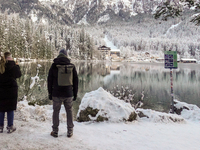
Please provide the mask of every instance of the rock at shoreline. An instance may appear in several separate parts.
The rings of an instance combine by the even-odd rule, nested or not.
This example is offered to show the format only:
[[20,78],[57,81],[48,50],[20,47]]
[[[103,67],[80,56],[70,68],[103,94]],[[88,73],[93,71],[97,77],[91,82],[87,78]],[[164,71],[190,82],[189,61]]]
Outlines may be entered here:
[[86,93],[81,102],[77,116],[77,121],[81,122],[90,121],[95,121],[99,122],[106,121],[114,122],[127,121],[131,121],[136,120],[137,116],[135,110],[130,104],[118,99],[100,87],[98,90],[90,92],[91,93]]

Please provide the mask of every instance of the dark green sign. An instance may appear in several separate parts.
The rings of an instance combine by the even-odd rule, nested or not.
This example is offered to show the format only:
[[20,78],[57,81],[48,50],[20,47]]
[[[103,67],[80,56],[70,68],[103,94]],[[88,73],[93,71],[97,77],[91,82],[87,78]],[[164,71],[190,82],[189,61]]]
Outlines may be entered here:
[[173,69],[177,69],[178,66],[177,61],[177,52],[175,51],[166,51],[164,52],[165,64],[165,68]]

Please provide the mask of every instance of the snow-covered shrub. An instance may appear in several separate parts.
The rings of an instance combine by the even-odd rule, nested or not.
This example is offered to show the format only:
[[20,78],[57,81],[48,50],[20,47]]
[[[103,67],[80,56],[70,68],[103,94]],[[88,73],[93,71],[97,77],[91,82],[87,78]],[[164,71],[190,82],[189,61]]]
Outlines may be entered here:
[[140,101],[135,102],[135,105],[134,102],[134,98],[135,94],[133,90],[129,89],[129,87],[125,86],[127,87],[121,86],[121,88],[118,87],[118,85],[115,87],[110,91],[109,92],[115,97],[126,102],[132,104],[130,105],[136,109],[139,107],[142,107],[143,103],[142,100],[143,102],[144,96],[144,91],[142,91],[141,96],[142,97],[138,100]]
[[127,87],[121,86],[121,88],[120,88],[117,86],[113,88],[110,92],[113,96],[121,100],[124,100],[126,102],[130,102],[134,100],[134,94],[132,90],[131,90]]

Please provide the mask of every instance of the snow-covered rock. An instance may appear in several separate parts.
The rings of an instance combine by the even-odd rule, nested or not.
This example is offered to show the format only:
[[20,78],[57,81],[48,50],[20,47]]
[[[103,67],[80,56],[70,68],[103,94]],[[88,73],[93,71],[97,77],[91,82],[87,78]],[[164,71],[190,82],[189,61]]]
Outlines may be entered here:
[[170,114],[162,112],[155,111],[150,109],[143,109],[139,108],[135,111],[137,112],[139,117],[149,121],[152,122],[156,122],[171,123],[176,122],[185,123],[185,121],[183,117],[176,114]]
[[184,102],[181,102],[177,100],[174,101],[175,105],[174,103],[175,111],[174,109],[175,113],[176,113],[180,115],[184,118],[188,120],[195,121],[200,121],[200,108],[197,106],[192,104],[188,104]]
[[146,120],[153,122],[162,122],[166,123],[175,122],[181,122],[183,123],[187,121],[198,122],[200,121],[200,108],[197,106],[192,104],[188,104],[184,102],[181,102],[177,100],[174,100],[174,110],[175,114],[171,114],[160,112],[155,111],[150,109],[142,109],[140,108],[136,109],[137,115],[138,113],[139,118],[143,118],[141,119]]
[[135,112],[135,110],[130,104],[118,99],[100,87],[100,88],[95,91],[90,92],[85,94],[81,102],[77,116],[77,120],[81,122],[86,121],[108,121],[113,122],[128,121],[132,121],[136,119],[137,115]]

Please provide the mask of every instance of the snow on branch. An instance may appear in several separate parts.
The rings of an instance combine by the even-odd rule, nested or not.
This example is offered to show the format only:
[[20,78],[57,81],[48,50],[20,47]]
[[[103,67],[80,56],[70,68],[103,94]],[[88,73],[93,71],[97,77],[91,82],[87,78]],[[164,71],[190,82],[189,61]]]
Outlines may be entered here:
[[[155,13],[154,14],[154,18],[156,19],[160,18],[165,21],[170,17],[174,18],[175,17],[181,16],[181,14],[184,10],[184,8],[188,8],[193,10],[198,11],[200,10],[200,1],[194,0],[165,0],[164,2],[160,3],[160,4],[156,9]],[[200,14],[199,14],[192,18],[191,22],[196,22],[196,25],[200,25]]]
[[197,22],[194,24],[199,25],[200,25],[200,13],[198,13],[194,15],[190,18],[192,18],[191,22]]

